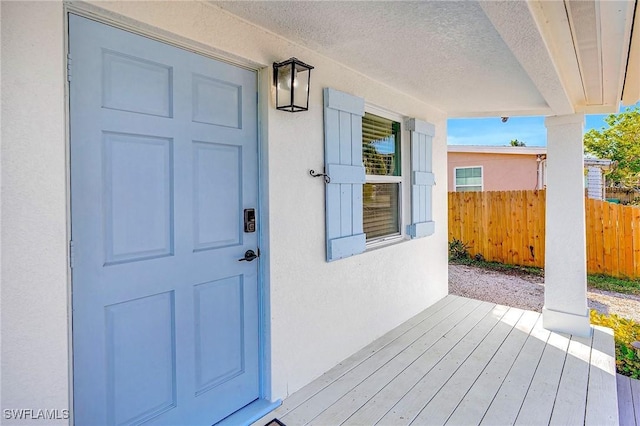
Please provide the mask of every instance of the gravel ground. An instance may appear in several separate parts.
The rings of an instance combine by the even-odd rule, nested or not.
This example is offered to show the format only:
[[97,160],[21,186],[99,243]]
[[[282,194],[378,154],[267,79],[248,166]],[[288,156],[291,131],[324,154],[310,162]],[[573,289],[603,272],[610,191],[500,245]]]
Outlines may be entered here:
[[[527,275],[513,275],[465,265],[449,265],[449,291],[453,294],[533,311],[541,312],[544,301],[544,282],[542,277]],[[587,294],[589,307],[603,313],[611,313],[640,322],[640,296],[624,294],[595,289],[590,289]]]

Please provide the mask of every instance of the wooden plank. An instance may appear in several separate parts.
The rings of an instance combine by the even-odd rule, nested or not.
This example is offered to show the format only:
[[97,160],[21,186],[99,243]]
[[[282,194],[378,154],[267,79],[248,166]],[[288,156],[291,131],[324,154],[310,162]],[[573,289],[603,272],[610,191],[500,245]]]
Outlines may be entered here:
[[[476,308],[486,303],[468,299],[455,300],[449,309],[438,312],[427,321],[421,323],[420,327],[413,328],[365,360],[346,374],[340,377],[313,395],[293,410],[282,416],[284,423],[299,424],[305,424],[317,416],[328,407],[334,403],[398,354],[417,340],[430,329],[439,325],[448,317],[452,315],[468,315]],[[444,326],[448,325],[445,320]]]
[[503,203],[499,204],[500,212],[500,218],[501,226],[499,230],[500,232],[500,247],[502,255],[501,256],[501,262],[506,263],[509,258],[509,253],[511,237],[510,214],[510,202],[508,193],[500,193],[500,197]]
[[595,425],[593,426],[618,425],[617,389],[615,365],[615,355],[613,333],[611,329],[598,326],[593,326],[593,330],[594,334],[591,355],[589,379],[589,391],[587,397],[587,404],[585,422],[586,426]]
[[507,203],[505,203],[504,211],[504,215],[506,222],[504,227],[508,230],[508,234],[504,240],[505,255],[509,256],[510,265],[515,263],[515,254],[517,250],[517,237],[516,235],[517,231],[515,223],[516,217],[514,216],[513,220],[509,220],[511,213],[511,207],[516,208],[517,200],[516,191],[511,191],[507,196]]
[[620,226],[619,215],[620,205],[612,203],[609,203],[610,213],[611,229],[612,233],[609,244],[611,245],[612,271],[613,276],[618,277],[620,276],[620,256],[622,252],[620,249],[620,233],[619,224]]
[[447,220],[448,218],[448,241],[451,242],[453,238],[454,232],[455,210],[455,206],[453,203],[453,199],[452,192],[449,192],[447,196],[448,207],[447,212],[448,210]]
[[496,260],[496,255],[495,239],[494,235],[496,226],[498,225],[495,221],[495,219],[492,214],[492,210],[494,207],[495,200],[492,199],[490,203],[488,195],[483,196],[483,208],[485,216],[485,228],[487,243],[487,253],[486,260],[492,261]]
[[435,175],[430,172],[418,171],[414,171],[412,177],[412,183],[416,185],[429,185],[433,186],[435,183]]
[[617,373],[617,384],[618,406],[619,422],[620,426],[636,426],[636,422],[633,403],[633,398],[630,378]]
[[625,239],[624,228],[625,230],[624,217],[624,210],[625,206],[621,205],[615,205],[615,209],[617,212],[617,225],[618,223],[617,230],[616,246],[615,252],[618,256],[618,272],[617,276],[620,277],[624,276],[624,270],[626,262],[626,251],[624,245]]
[[383,388],[364,404],[351,417],[346,420],[345,424],[374,424],[382,417],[429,371],[457,344],[460,339],[468,333],[495,308],[495,305],[484,303],[470,315],[458,322],[445,338],[441,338],[413,363],[396,376],[391,378]]
[[431,399],[413,421],[414,424],[444,424],[460,403],[473,384],[483,372],[491,360],[502,346],[516,324],[521,318],[524,311],[514,308],[510,308],[501,320],[473,350],[470,355],[441,388],[437,390],[437,394]]
[[635,420],[637,425],[640,425],[640,380],[634,379],[630,379],[631,388],[631,392],[633,400],[634,411],[635,415]]
[[540,320],[533,329],[524,346],[518,355],[516,360],[480,423],[486,425],[500,425],[513,424],[517,417],[537,368],[541,357],[544,351],[550,332],[542,327]]
[[635,273],[633,247],[633,213],[634,207],[627,206],[623,206],[623,219],[624,229],[623,233],[625,257],[624,267],[622,273],[626,277],[634,277]]
[[350,371],[384,348],[392,344],[401,337],[418,326],[429,327],[423,322],[433,320],[433,316],[441,312],[446,312],[452,309],[456,309],[464,304],[465,299],[457,296],[449,295],[371,343],[361,350],[346,359],[314,381],[301,389],[290,395],[284,400],[282,405],[273,414],[277,414],[277,417],[281,417],[286,413],[294,409],[330,384]]
[[[582,424],[581,414],[587,413],[587,424],[616,424],[618,420],[616,397],[616,383],[606,383],[607,368],[615,380],[613,360],[613,340],[610,334],[601,335],[597,326],[593,341],[593,351],[589,349],[590,339],[571,337],[561,376],[550,368],[551,351],[562,351],[562,338],[568,338],[554,333],[547,343],[549,332],[541,328],[540,321],[532,329],[532,324],[541,317],[537,313],[525,312],[513,328],[515,310],[499,311],[506,308],[480,301],[471,315],[454,305],[452,301],[469,300],[452,296],[446,305],[441,301],[441,310],[461,313],[458,317],[444,315],[438,320],[428,316],[437,324],[427,330],[421,328],[426,319],[412,318],[412,326],[400,326],[401,334],[395,333],[382,344],[375,342],[371,345],[381,362],[371,364],[370,350],[364,349],[353,356],[359,366],[368,361],[370,369],[345,366],[348,360],[329,372],[339,371],[328,385],[314,382],[304,398],[296,397],[312,385],[307,386],[284,401],[287,405],[292,398],[319,405],[311,410],[319,414],[310,421],[308,416],[296,416],[294,411],[277,410],[255,424],[261,426],[275,416],[290,425],[303,424],[395,424],[496,424]],[[413,332],[413,342],[400,344],[383,356],[374,348],[385,348],[416,328],[424,333]],[[324,388],[326,395],[339,394],[339,398],[316,398]],[[590,366],[587,397],[585,366]],[[553,401],[551,418],[547,417],[549,398]],[[640,395],[640,385],[631,390]],[[611,414],[606,407],[613,407],[615,414]]]
[[603,212],[602,210],[603,202],[598,200],[592,200],[591,202],[593,215],[590,219],[592,223],[592,229],[594,257],[595,261],[594,266],[593,273],[602,273],[604,266],[604,248],[603,244],[604,240],[603,233]]
[[518,201],[519,209],[517,217],[518,247],[517,253],[519,265],[526,265],[528,257],[528,241],[526,225],[526,219],[527,211],[526,213],[525,191],[518,191]]
[[485,238],[483,224],[482,199],[482,195],[483,194],[479,193],[474,194],[473,216],[477,226],[474,229],[473,237],[474,241],[474,255],[479,253],[485,256],[486,243]]
[[465,243],[468,238],[469,217],[468,212],[468,204],[469,202],[468,197],[468,193],[462,192],[459,197],[460,201],[460,217],[461,225],[460,240]]
[[364,116],[364,99],[330,88],[325,88],[323,92],[324,96],[324,107],[346,112],[360,116]]
[[433,353],[426,355],[438,342],[446,336],[445,342],[451,344],[457,340],[457,335],[463,335],[476,325],[479,320],[494,306],[485,303],[484,309],[475,309],[471,315],[465,312],[455,313],[430,330],[356,386],[314,418],[309,424],[322,425],[328,425],[341,424],[351,416],[357,409],[365,404],[415,361],[423,364],[420,368],[427,368],[426,360],[430,357],[435,360],[440,358]]
[[607,202],[600,201],[593,204],[596,206],[596,216],[594,218],[596,245],[597,267],[597,273],[605,273],[606,269],[605,265],[604,244],[605,241],[604,228],[605,215],[604,210]]
[[595,258],[594,273],[602,273],[604,266],[604,248],[603,244],[604,240],[603,231],[603,202],[598,200],[592,200],[591,204],[593,208],[592,224]]
[[540,262],[538,266],[543,268],[545,264],[545,252],[544,248],[546,243],[546,191],[540,191],[541,200],[539,204],[540,210],[540,214],[538,215],[539,225],[539,233],[541,241],[539,245],[539,250],[543,253],[539,258]]
[[482,251],[483,256],[488,260],[489,258],[489,234],[488,236],[489,222],[487,212],[486,198],[484,194],[480,198],[480,204],[479,208],[481,212],[480,219],[481,217],[481,225],[482,233],[481,237]]
[[327,174],[330,176],[331,180],[330,184],[346,184],[365,183],[365,170],[363,166],[358,166],[338,164],[327,164]]
[[504,201],[501,193],[499,192],[491,194],[495,196],[495,201],[493,201],[491,206],[492,212],[492,219],[496,225],[492,231],[495,251],[495,260],[499,262],[504,262],[504,255],[502,249],[503,232],[505,231],[505,226],[503,208]]
[[640,278],[640,208],[633,208],[632,211],[633,218],[632,220],[633,246],[634,268],[634,273],[633,278]]
[[523,204],[524,202],[523,214],[524,234],[523,243],[525,251],[523,252],[522,257],[525,265],[532,266],[534,260],[531,254],[530,248],[533,244],[533,234],[534,230],[531,224],[531,207],[530,202],[533,195],[533,191],[523,191]]
[[570,336],[559,333],[552,333],[549,338],[543,354],[530,386],[515,423],[517,425],[533,425],[548,424],[550,420],[554,405],[555,399],[567,353],[567,349],[570,341]]
[[364,252],[366,249],[366,234],[352,235],[340,238],[333,238],[328,241],[328,260],[335,260],[351,256],[351,255]]
[[603,225],[602,229],[603,235],[603,247],[604,251],[603,268],[603,273],[609,275],[613,273],[612,259],[612,255],[611,251],[612,243],[611,239],[612,237],[612,233],[610,217],[611,211],[609,207],[609,203],[604,203],[602,211],[603,212],[602,221]]
[[526,310],[507,339],[487,366],[478,379],[469,390],[446,423],[453,426],[465,424],[476,425],[480,423],[496,394],[513,366],[529,335],[538,321],[542,321],[540,314]]
[[535,254],[536,254],[535,240],[534,211],[534,203],[537,199],[537,192],[531,191],[525,191],[526,215],[526,229],[527,239],[526,250],[527,248],[526,257],[528,261],[527,265],[532,266],[536,266]]
[[464,237],[463,242],[469,246],[473,239],[473,233],[476,227],[473,221],[474,219],[470,210],[473,206],[473,201],[472,199],[473,193],[469,192],[461,193],[462,197],[463,220]]
[[507,307],[497,305],[490,314],[486,316],[465,336],[456,344],[454,348],[441,359],[428,373],[421,377],[418,383],[397,402],[377,424],[382,425],[393,425],[397,426],[410,424],[420,412],[425,405],[449,379],[457,369],[470,355],[473,350],[495,326],[507,311]]
[[452,202],[453,207],[454,205],[455,213],[455,238],[461,240],[462,236],[462,201],[459,193],[453,193]]
[[587,259],[587,273],[594,273],[595,257],[595,248],[593,242],[594,238],[593,219],[593,214],[594,204],[592,199],[586,197],[585,202],[585,221],[586,237]]
[[508,196],[508,211],[506,212],[506,216],[511,218],[508,224],[509,229],[509,237],[506,242],[509,254],[509,257],[506,263],[513,264],[519,264],[520,260],[519,251],[520,251],[519,236],[520,231],[519,226],[519,215],[520,213],[518,195],[518,191],[511,191]]
[[472,214],[474,219],[475,226],[472,235],[473,252],[471,253],[472,257],[479,253],[483,254],[483,247],[481,242],[483,237],[481,236],[482,230],[482,203],[481,199],[482,193],[480,192],[475,192],[473,196]]
[[589,366],[592,338],[590,337],[578,337],[572,336],[568,348],[567,355],[553,409],[550,425],[568,425],[583,424],[584,420],[589,370]]

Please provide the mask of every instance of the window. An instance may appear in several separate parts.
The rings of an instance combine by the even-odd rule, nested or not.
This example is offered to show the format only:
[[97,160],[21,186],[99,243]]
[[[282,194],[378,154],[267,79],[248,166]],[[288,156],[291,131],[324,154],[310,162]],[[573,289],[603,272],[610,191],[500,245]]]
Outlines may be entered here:
[[454,172],[455,184],[455,192],[474,191],[482,191],[483,187],[482,176],[482,166],[476,167],[467,167],[455,168]]
[[402,176],[401,169],[401,140],[401,124],[397,121],[365,112],[362,118],[362,142],[363,162],[365,169],[366,181],[363,187],[363,230],[366,235],[367,242],[384,240],[388,237],[401,235],[401,204],[400,200]]
[[367,245],[400,238],[404,235],[413,239],[433,235],[435,231],[432,202],[435,179],[432,169],[432,145],[435,128],[433,124],[414,118],[405,119],[405,129],[410,141],[410,156],[404,160],[407,167],[404,174],[411,195],[406,200],[406,205],[411,211],[411,219],[405,230],[402,226],[402,176],[400,152],[400,122],[402,118],[382,112],[380,116],[365,113],[365,99],[326,87],[323,92],[324,99],[325,172],[331,178],[326,182],[325,201],[325,215],[326,261],[331,262],[366,252]]

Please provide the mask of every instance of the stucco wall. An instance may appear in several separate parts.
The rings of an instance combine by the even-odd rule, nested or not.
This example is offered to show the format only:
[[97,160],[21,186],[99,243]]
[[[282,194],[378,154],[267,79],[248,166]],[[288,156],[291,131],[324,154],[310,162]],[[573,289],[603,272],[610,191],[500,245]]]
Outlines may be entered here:
[[[2,349],[2,409],[67,409],[69,405],[68,312],[67,238],[66,189],[63,8],[60,2],[3,2],[1,27],[2,45],[1,89],[2,97],[2,229],[2,270],[1,283]],[[2,424],[11,423],[2,411]]]
[[[434,172],[442,182],[446,169],[446,121],[443,113],[313,52],[238,19],[210,4],[179,2],[96,3],[112,19],[212,52],[268,68],[273,61],[295,56],[313,65],[310,112],[294,114],[274,110],[268,76],[263,75],[261,93],[265,107],[262,112],[264,156],[268,158],[266,171],[269,239],[263,246],[268,248],[268,281],[270,285],[271,395],[273,399],[287,396],[379,336],[447,294],[447,219],[446,186],[435,186],[434,194],[435,235],[420,240],[408,241],[331,263],[325,263],[324,218],[324,183],[308,176],[308,169],[323,169],[323,134],[322,87],[331,87],[363,97],[367,102],[401,114],[435,123]],[[67,232],[63,45],[65,38],[61,3],[2,3],[3,60],[10,56],[10,64],[3,63],[2,135],[3,183],[2,231],[3,407],[66,408],[68,391],[66,230]],[[405,200],[409,193],[408,155],[405,155]],[[408,204],[403,217],[409,223]]]
[[483,191],[532,190],[537,189],[538,178],[537,173],[538,163],[535,155],[518,155],[483,153],[471,153],[449,152],[447,161],[448,165],[448,191],[455,191],[454,171],[456,167],[462,167],[483,166]]

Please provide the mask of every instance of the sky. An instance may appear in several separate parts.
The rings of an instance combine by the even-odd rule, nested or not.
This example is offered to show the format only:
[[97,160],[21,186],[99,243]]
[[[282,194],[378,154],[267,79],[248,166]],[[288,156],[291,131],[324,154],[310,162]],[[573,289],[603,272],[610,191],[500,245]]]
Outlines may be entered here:
[[[510,117],[506,123],[502,123],[500,118],[449,119],[447,143],[451,145],[480,145],[509,146],[512,139],[517,139],[530,147],[539,146],[546,146],[546,129],[544,125],[544,116],[532,116],[528,117]],[[600,130],[608,125],[603,120],[608,115],[585,115],[585,132],[593,128]],[[635,105],[640,106],[640,102]]]

